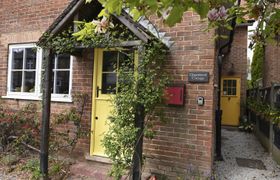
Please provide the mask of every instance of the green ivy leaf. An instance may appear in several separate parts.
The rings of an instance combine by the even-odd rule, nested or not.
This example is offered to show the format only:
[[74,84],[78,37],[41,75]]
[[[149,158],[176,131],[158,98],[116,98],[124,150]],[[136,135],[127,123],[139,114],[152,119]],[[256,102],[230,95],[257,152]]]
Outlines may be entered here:
[[202,2],[198,3],[194,3],[192,6],[192,7],[201,17],[202,18],[206,18],[209,10],[209,4],[205,2]]
[[110,12],[108,13],[117,13],[119,15],[121,12],[123,7],[122,4],[123,6],[123,1],[117,0],[109,0],[111,1],[107,1],[107,3],[105,5],[106,9]]
[[140,18],[141,14],[136,8],[132,9],[130,12],[133,16],[134,21],[136,21]]
[[182,18],[185,8],[179,5],[175,6],[174,6],[170,12],[169,16],[168,17],[165,22],[166,24],[170,26],[174,26],[174,25],[182,20]]

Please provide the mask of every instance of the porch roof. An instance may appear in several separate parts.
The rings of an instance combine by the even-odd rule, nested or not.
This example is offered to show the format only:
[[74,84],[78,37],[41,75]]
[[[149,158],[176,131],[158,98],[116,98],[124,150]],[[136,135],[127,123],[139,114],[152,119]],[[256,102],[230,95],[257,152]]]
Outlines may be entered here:
[[[117,19],[123,24],[136,36],[142,41],[144,42],[148,42],[153,36],[155,37],[164,44],[168,49],[172,46],[174,42],[172,40],[171,42],[171,37],[166,36],[166,32],[159,32],[155,26],[148,19],[144,17],[139,18],[139,20],[135,22],[129,13],[128,10],[123,10],[121,14],[119,15],[114,14],[113,16]],[[64,10],[47,29],[44,34],[46,33],[49,34],[54,34],[54,35],[58,34],[61,30],[62,29],[69,24],[69,22],[74,20],[79,11],[83,8],[89,4],[86,5],[85,0],[72,0],[69,4]],[[91,3],[92,7],[99,9],[103,7],[98,2],[98,1],[94,1]],[[43,37],[45,36],[43,36],[39,39],[39,43],[43,43],[45,41]]]

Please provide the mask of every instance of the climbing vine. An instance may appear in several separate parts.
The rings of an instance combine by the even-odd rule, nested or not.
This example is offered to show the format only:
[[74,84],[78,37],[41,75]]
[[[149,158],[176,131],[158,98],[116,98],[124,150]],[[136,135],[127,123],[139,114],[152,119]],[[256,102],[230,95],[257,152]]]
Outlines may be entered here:
[[[78,21],[74,22],[77,27],[77,31],[74,31],[72,27],[68,28],[57,34],[45,33],[37,44],[40,48],[52,49],[55,54],[61,54],[66,53],[75,54],[75,50],[81,48],[85,48],[100,47],[105,48],[114,47],[121,43],[121,42],[133,40],[138,40],[124,25],[120,24],[114,19],[110,16],[110,20],[95,20],[92,22]],[[112,25],[106,25],[110,23]]]
[[[56,36],[48,34],[44,36],[46,43],[40,43],[39,45],[44,48],[52,48],[57,54],[64,53],[73,53],[77,47],[81,46],[85,48],[101,47],[107,49],[112,47],[125,54],[127,58],[124,60],[117,71],[117,86],[115,90],[117,92],[111,101],[114,107],[109,118],[109,128],[104,137],[103,144],[105,148],[105,152],[113,162],[111,173],[116,179],[120,179],[125,174],[127,170],[132,170],[133,160],[135,153],[135,148],[140,138],[144,136],[151,139],[154,135],[153,126],[153,121],[157,115],[156,106],[163,102],[164,89],[168,81],[167,75],[163,70],[164,63],[166,58],[167,50],[163,44],[156,39],[151,39],[148,43],[133,47],[127,48],[121,48],[117,46],[121,43],[138,39],[124,26],[112,19],[108,20],[103,18],[100,20],[95,20],[92,22],[76,22],[78,26],[78,31],[74,33],[73,31],[69,30],[64,31]],[[137,108],[143,106],[143,112],[142,116],[145,117],[144,130],[135,127]],[[114,22],[112,25],[110,22]]]
[[[164,63],[166,52],[162,44],[154,41],[144,45],[144,51],[140,52],[139,57],[138,65],[135,66],[135,70],[129,69],[132,64],[126,63],[129,66],[124,66],[119,70],[118,75],[119,81],[117,89],[119,90],[113,100],[113,103],[115,108],[112,112],[110,119],[110,126],[109,130],[105,135],[103,143],[106,149],[106,153],[113,162],[113,168],[110,174],[119,180],[126,171],[132,168],[133,162],[133,156],[135,152],[135,147],[139,140],[137,134],[140,130],[141,136],[145,135],[149,138],[152,138],[154,134],[152,130],[152,121],[156,112],[156,106],[163,101],[164,88],[167,82],[167,76],[162,69]],[[144,131],[135,127],[135,121],[137,110],[137,106],[144,106],[144,115],[146,118]]]

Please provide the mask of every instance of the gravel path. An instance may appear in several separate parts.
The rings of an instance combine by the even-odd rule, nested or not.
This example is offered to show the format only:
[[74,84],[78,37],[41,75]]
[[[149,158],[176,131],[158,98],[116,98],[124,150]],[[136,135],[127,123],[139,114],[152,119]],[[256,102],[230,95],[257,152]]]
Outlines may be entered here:
[[[222,131],[222,152],[224,161],[215,161],[215,171],[219,179],[224,180],[222,179],[231,180],[266,180],[264,179],[273,180],[280,180],[280,166],[275,163],[269,155],[260,144],[256,137],[252,134],[236,131],[231,131],[224,129]],[[261,160],[265,165],[267,170],[263,170],[255,169],[244,167],[238,167],[236,160],[237,156],[239,158],[243,158]]]

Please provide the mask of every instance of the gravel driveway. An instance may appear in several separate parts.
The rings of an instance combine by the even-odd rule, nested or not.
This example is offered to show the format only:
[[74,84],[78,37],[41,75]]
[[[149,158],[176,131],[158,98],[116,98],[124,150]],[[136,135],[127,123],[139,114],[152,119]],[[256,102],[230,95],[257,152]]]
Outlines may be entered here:
[[[215,161],[215,171],[219,179],[224,180],[224,179],[229,180],[265,180],[263,179],[280,180],[280,166],[275,163],[269,155],[260,144],[254,135],[243,132],[222,129],[222,152],[224,161]],[[262,161],[264,166],[265,166],[266,170],[254,169],[256,168],[240,167],[237,163],[236,158],[242,158],[254,160],[258,160]]]

